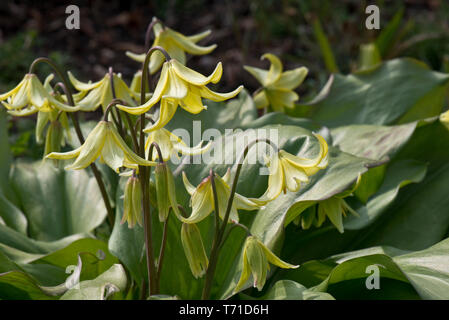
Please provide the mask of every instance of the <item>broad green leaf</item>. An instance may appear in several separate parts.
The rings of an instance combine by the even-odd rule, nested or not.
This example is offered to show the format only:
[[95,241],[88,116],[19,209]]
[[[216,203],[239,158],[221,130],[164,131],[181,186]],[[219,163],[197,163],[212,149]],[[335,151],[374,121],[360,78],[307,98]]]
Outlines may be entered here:
[[429,93],[440,88],[446,88],[449,79],[449,75],[429,70],[425,65],[420,62],[406,58],[391,60],[384,63],[373,69],[348,75],[335,74],[333,82],[323,90],[327,90],[310,103],[304,104],[313,107],[311,118],[331,128],[352,124],[372,124],[385,125],[394,123],[417,105],[421,106],[422,112],[418,112],[420,116],[408,117],[408,121],[435,116],[441,112],[443,104],[435,101]]
[[367,206],[354,207],[360,217],[351,217],[345,221],[345,229],[360,229],[372,223],[379,215],[383,213],[388,206],[392,203],[397,196],[401,188],[411,183],[418,183],[422,181],[426,175],[427,165],[422,162],[414,160],[400,160],[402,161],[397,161],[388,166],[385,175],[385,177],[378,191],[370,197],[366,205]]
[[96,180],[85,171],[66,171],[56,168],[49,162],[39,162],[33,163],[19,163],[14,166],[11,179],[12,185],[20,200],[21,206],[28,219],[30,236],[36,240],[53,241],[74,234],[91,232],[96,227],[100,225],[106,216],[106,211]]
[[75,287],[67,291],[61,298],[61,300],[106,300],[113,294],[125,290],[127,282],[126,272],[121,264],[114,264],[111,268],[93,280],[87,280],[79,283],[79,288]]

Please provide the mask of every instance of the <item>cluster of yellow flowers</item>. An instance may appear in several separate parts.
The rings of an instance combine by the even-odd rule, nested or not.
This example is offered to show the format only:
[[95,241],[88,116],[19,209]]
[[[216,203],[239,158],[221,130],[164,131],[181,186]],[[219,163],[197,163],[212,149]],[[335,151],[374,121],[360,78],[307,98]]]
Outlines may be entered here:
[[[173,152],[191,156],[205,151],[210,145],[189,148],[181,139],[163,127],[174,117],[178,106],[195,115],[208,108],[203,103],[203,99],[222,101],[235,97],[242,90],[243,85],[228,93],[217,93],[206,87],[210,83],[218,83],[222,76],[222,66],[220,62],[209,76],[205,76],[185,66],[187,53],[200,55],[210,53],[217,45],[205,47],[195,44],[208,35],[210,31],[187,37],[159,23],[154,24],[155,39],[152,45],[162,47],[171,59],[164,61],[167,55],[155,50],[149,62],[149,70],[152,75],[161,68],[160,77],[153,92],[145,96],[145,101],[140,104],[136,102],[141,93],[142,72],[137,72],[129,88],[120,75],[111,71],[99,81],[85,83],[78,80],[69,71],[68,76],[77,93],[70,97],[67,88],[61,93],[51,85],[52,75],[42,84],[36,74],[30,73],[11,91],[0,96],[0,100],[10,113],[17,116],[24,116],[38,112],[41,119],[46,114],[52,114],[52,122],[64,119],[65,114],[79,111],[92,112],[102,106],[103,112],[107,113],[106,107],[117,99],[116,107],[130,115],[143,115],[159,104],[159,118],[143,130],[147,134],[145,144],[147,159],[129,147],[115,125],[105,118],[98,123],[78,149],[67,152],[58,152],[60,145],[64,143],[60,129],[57,136],[47,137],[52,143],[46,151],[46,159],[76,159],[67,169],[83,169],[95,162],[98,158],[118,173],[124,167],[137,171],[139,166],[156,166],[156,187],[160,221],[166,221],[170,208],[182,222],[182,242],[194,277],[200,277],[205,273],[208,263],[199,231],[195,224],[206,218],[215,210],[223,220],[231,194],[230,170],[222,177],[216,174],[205,179],[195,188],[183,173],[184,186],[191,196],[192,213],[187,217],[178,210],[173,174],[165,163]],[[280,150],[265,163],[269,169],[268,188],[260,198],[248,198],[236,193],[232,203],[229,217],[232,222],[239,222],[238,210],[257,210],[288,190],[294,192],[298,191],[302,183],[307,183],[310,176],[328,165],[328,145],[320,135],[314,134],[321,150],[313,159],[303,158]],[[293,91],[305,78],[307,71],[305,67],[283,72],[281,61],[272,54],[266,54],[262,57],[270,60],[271,64],[269,71],[251,67],[245,67],[263,86],[254,96],[257,107],[264,108],[271,106],[275,111],[293,107],[298,95]],[[252,271],[254,278],[254,286],[260,290],[265,282],[269,262],[284,268],[297,267],[281,261],[259,240],[250,235],[245,243],[243,273],[236,289],[242,287]],[[133,174],[125,188],[123,222],[127,221],[130,228],[137,224],[142,224],[141,212],[142,190],[137,177]],[[126,54],[139,62],[146,61],[146,54]],[[160,154],[150,147],[156,143],[160,147]],[[214,200],[214,187],[218,198]]]

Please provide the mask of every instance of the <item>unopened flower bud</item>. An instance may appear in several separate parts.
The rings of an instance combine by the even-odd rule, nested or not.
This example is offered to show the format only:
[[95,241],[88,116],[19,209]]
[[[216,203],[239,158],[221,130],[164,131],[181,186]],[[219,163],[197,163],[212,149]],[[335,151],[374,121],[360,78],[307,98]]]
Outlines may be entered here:
[[180,218],[180,214],[177,202],[173,175],[170,169],[165,162],[157,163],[155,170],[155,174],[156,196],[159,214],[159,221],[164,222],[168,217],[169,211],[171,207],[176,216]]
[[181,230],[181,240],[184,250],[187,259],[192,273],[195,278],[202,277],[205,273],[207,269],[208,265],[208,260],[203,244],[201,236],[199,229],[196,224],[191,224],[183,223]]
[[137,177],[130,177],[127,182],[125,187],[124,196],[123,213],[123,217],[120,223],[128,222],[128,227],[133,228],[137,222],[142,227],[142,191],[140,181]]
[[59,121],[55,120],[56,121],[51,121],[49,126],[47,130],[46,137],[44,155],[46,155],[52,152],[59,152],[64,138],[63,133],[63,129]]

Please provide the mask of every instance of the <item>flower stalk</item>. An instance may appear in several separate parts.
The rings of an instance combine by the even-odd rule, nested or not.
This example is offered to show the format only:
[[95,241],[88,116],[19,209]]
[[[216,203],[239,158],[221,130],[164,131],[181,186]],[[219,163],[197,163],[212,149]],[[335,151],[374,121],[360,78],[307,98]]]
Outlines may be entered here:
[[[224,234],[228,223],[235,194],[238,180],[244,161],[251,147],[260,142],[268,143],[277,152],[277,147],[270,139],[256,139],[247,145],[242,154],[237,164],[236,172],[233,181],[230,195],[228,200],[227,207],[222,224],[220,226],[216,221],[216,229],[209,260],[209,265],[206,274],[205,283],[203,288],[202,297],[203,300],[209,299],[211,292],[213,279],[218,261],[220,250],[225,239]],[[214,190],[214,200],[216,204],[215,208],[218,210],[218,198]],[[218,218],[218,213],[216,210],[215,214]]]
[[[29,73],[33,73],[37,65],[42,62],[47,64],[54,70],[57,75],[63,82],[60,86],[65,92],[69,105],[74,107],[75,105],[72,92],[70,88],[68,80],[65,75],[60,69],[51,59],[45,57],[41,57],[34,60],[29,69]],[[114,225],[115,216],[108,196],[104,182],[100,173],[95,163],[91,163],[91,168],[99,188],[107,211],[107,215],[109,223],[111,227]],[[85,142],[79,123],[77,113],[75,112],[69,112],[79,141],[81,145]]]

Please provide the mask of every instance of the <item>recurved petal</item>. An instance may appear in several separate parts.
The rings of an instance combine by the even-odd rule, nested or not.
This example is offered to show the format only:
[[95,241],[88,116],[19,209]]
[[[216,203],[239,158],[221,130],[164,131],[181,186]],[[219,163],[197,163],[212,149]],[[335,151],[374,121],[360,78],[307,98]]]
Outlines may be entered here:
[[273,85],[274,86],[280,88],[291,90],[292,90],[299,86],[304,80],[308,73],[308,69],[305,67],[302,67],[291,70],[282,73],[280,77]]
[[267,53],[261,56],[262,59],[268,59],[271,63],[266,79],[266,84],[269,85],[277,81],[280,77],[282,73],[283,69],[282,63],[278,57],[270,53]]
[[188,36],[187,37],[189,40],[195,43],[199,41],[208,36],[211,32],[211,30],[207,30],[205,31],[194,35]]
[[243,89],[242,85],[238,87],[238,88],[231,92],[227,93],[218,93],[211,90],[206,87],[205,86],[200,88],[200,93],[202,97],[210,100],[218,102],[230,99],[236,96]]
[[280,259],[280,258],[273,254],[273,252],[266,247],[260,240],[257,240],[259,244],[263,250],[267,258],[268,262],[269,262],[272,264],[282,268],[297,268],[300,266],[298,265],[293,265],[286,262]]
[[24,116],[28,116],[35,113],[39,111],[36,107],[32,106],[28,106],[28,107],[20,109],[8,110],[7,112],[13,116],[21,117]]
[[[165,60],[165,58],[163,54],[159,51],[158,50],[154,52],[153,52],[151,58],[150,56],[149,69],[150,73],[153,74],[157,72],[161,67]],[[145,53],[142,61],[143,62],[145,58]]]
[[144,62],[146,54],[145,53],[139,54],[134,53],[130,51],[126,51],[125,54],[130,58],[138,62]]
[[171,37],[182,49],[188,53],[195,55],[202,55],[207,54],[211,52],[215,49],[217,45],[215,44],[206,47],[200,46],[196,44],[187,37],[169,28],[166,28],[167,35]]
[[291,154],[283,150],[279,152],[281,157],[292,164],[293,166],[305,169],[307,174],[318,171],[316,167],[320,165],[319,169],[324,168],[327,164],[328,148],[328,144],[322,136],[318,134],[313,134],[318,140],[320,146],[320,150],[318,154],[315,158],[311,159],[299,157]]
[[198,86],[202,86],[207,84],[211,82],[216,84],[221,78],[223,71],[221,62],[218,63],[215,69],[210,76],[207,77],[183,65],[173,58],[170,62],[172,65],[177,75],[185,81]]
[[[7,109],[20,109],[26,106],[26,105],[29,101],[29,97],[28,93],[30,84],[29,77],[26,76],[28,80],[20,84],[14,89],[9,92],[14,92],[8,102],[3,102],[3,103]],[[8,93],[3,96],[5,96],[10,93]]]
[[68,71],[68,76],[70,81],[73,85],[78,91],[86,91],[91,90],[99,86],[105,79],[104,77],[102,80],[92,83],[93,82],[89,80],[89,82],[87,83],[82,82],[76,79],[70,71]]
[[53,80],[54,76],[54,74],[52,73],[50,74],[45,78],[43,86],[44,86],[44,87],[49,93],[52,92],[51,81]]
[[191,184],[186,175],[184,171],[182,173],[182,177],[184,185],[188,193],[191,195],[195,192],[196,188]]
[[[9,97],[16,94],[20,89],[24,87],[24,85],[28,82],[27,79],[28,79],[26,75],[17,86],[8,92],[5,93],[0,95],[0,101],[5,100]],[[24,90],[26,89],[21,89]]]
[[82,147],[81,145],[80,147],[76,149],[69,152],[61,153],[53,152],[47,155],[46,158],[54,159],[63,160],[71,159],[76,157],[80,154]]
[[263,86],[267,86],[268,85],[267,80],[268,76],[268,72],[269,71],[258,68],[249,66],[244,66],[244,69],[248,72],[260,82]]
[[161,99],[159,117],[157,121],[152,125],[143,131],[147,133],[164,127],[173,117],[176,111],[178,103],[178,100],[168,99],[163,99],[165,98]]
[[154,92],[151,98],[145,103],[139,106],[135,107],[131,107],[118,104],[117,107],[122,110],[131,114],[138,115],[146,112],[160,100],[166,88],[168,80],[167,67],[167,63],[164,63],[162,69],[160,78],[157,84]]
[[260,209],[260,205],[249,199],[237,193],[235,193],[234,203],[236,208],[249,211],[256,210]]
[[182,140],[177,141],[179,142],[173,142],[173,148],[178,152],[184,155],[189,155],[191,156],[201,154],[206,151],[211,147],[212,141],[210,141],[204,146],[202,146],[203,142],[204,141],[201,141],[195,146],[191,148],[186,145]]
[[189,112],[189,113],[196,114],[200,113],[202,111],[207,109],[207,106],[203,105],[203,103],[200,94],[200,88],[192,85],[189,85],[189,90],[187,95],[184,99],[180,100],[180,106],[185,110]]

